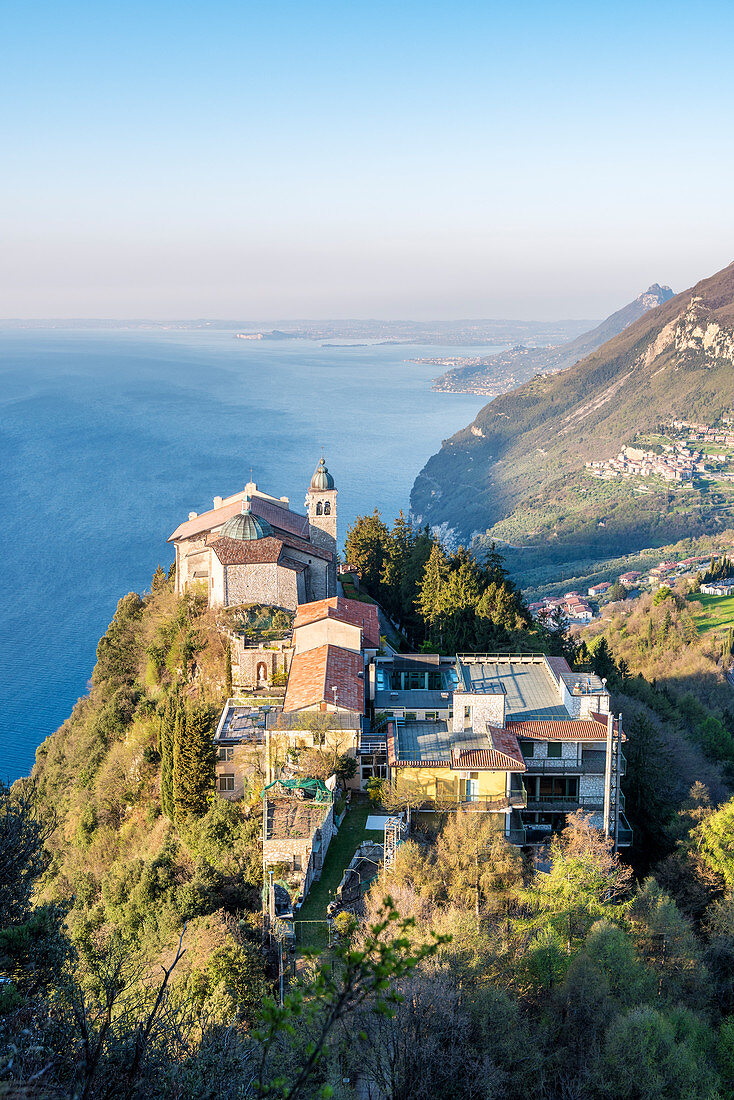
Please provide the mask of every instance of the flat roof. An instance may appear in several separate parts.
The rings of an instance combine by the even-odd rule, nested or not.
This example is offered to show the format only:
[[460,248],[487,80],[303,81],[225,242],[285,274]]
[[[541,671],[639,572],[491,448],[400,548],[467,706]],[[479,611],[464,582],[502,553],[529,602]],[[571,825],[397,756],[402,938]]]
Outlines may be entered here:
[[477,694],[503,694],[505,698],[505,720],[556,719],[569,719],[570,715],[561,701],[558,683],[542,660],[517,663],[508,662],[460,662],[460,692],[462,680],[464,691]]
[[215,740],[262,740],[266,723],[266,714],[257,707],[235,704],[227,704],[223,712],[215,736]]
[[397,725],[396,738],[396,762],[413,762],[419,764],[438,762],[451,766],[451,738],[446,720],[433,721],[418,721],[392,724]]
[[433,710],[446,709],[452,705],[452,691],[448,690],[444,691],[419,689],[410,689],[393,691],[386,689],[377,689],[375,693],[374,703],[377,708],[391,709],[397,707],[409,710],[421,710],[426,709]]

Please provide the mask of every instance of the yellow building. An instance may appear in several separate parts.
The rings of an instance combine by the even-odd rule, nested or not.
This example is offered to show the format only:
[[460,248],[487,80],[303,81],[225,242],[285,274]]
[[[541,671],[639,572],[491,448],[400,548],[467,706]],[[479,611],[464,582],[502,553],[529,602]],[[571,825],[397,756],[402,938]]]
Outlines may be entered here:
[[389,781],[398,795],[412,805],[437,809],[459,806],[464,809],[505,814],[509,830],[511,810],[526,804],[520,777],[526,768],[516,737],[507,730],[489,728],[482,734],[469,729],[454,734],[445,720],[407,722],[397,717],[387,725],[387,756]]

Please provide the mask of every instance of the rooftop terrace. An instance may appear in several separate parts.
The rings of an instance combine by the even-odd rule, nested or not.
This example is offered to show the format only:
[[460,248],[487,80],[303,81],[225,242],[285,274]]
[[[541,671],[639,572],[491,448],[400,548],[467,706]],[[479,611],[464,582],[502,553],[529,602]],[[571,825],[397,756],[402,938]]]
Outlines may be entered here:
[[569,719],[569,714],[562,702],[559,685],[542,656],[533,655],[532,659],[527,657],[520,663],[510,659],[493,658],[469,660],[460,657],[459,664],[460,682],[458,690],[474,694],[504,694],[506,720],[555,719]]
[[450,767],[451,759],[451,734],[446,721],[415,721],[391,723],[393,734],[392,741],[394,756],[397,763],[413,762],[419,764],[442,763]]

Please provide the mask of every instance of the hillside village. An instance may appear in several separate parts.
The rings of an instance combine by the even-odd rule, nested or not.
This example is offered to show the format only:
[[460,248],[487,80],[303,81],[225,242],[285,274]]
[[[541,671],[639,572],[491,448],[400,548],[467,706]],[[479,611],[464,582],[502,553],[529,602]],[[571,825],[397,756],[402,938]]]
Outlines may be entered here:
[[561,626],[584,625],[599,617],[605,603],[612,599],[633,598],[642,591],[655,590],[661,586],[676,581],[694,581],[699,571],[711,558],[706,555],[684,557],[680,561],[662,560],[644,571],[630,570],[620,574],[615,581],[604,581],[590,586],[585,594],[576,590],[570,591],[561,596],[548,596],[528,604],[528,609],[534,618],[550,626]]

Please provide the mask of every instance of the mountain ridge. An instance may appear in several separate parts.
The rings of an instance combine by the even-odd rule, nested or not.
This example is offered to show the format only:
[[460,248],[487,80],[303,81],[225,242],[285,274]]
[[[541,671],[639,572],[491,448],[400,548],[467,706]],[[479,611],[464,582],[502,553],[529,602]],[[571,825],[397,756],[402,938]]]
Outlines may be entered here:
[[[419,473],[411,494],[411,512],[417,523],[428,523],[448,540],[467,542],[478,534],[498,535],[497,525],[522,515],[529,539],[563,540],[570,534],[552,513],[571,494],[571,482],[582,474],[585,461],[614,453],[638,433],[672,417],[717,419],[734,405],[734,263],[648,311],[602,346],[561,372],[538,377],[484,405],[472,423],[449,439]],[[633,510],[640,529],[632,541],[639,542],[654,527],[662,541],[704,529],[709,502],[691,491],[684,522],[677,511],[675,522],[652,522],[653,508],[660,514],[659,494],[652,493],[649,501],[638,499]],[[581,533],[596,553],[603,540],[590,516]],[[624,522],[618,528],[613,525],[615,538],[624,539]],[[549,510],[551,519],[546,523],[539,514]]]
[[654,283],[636,298],[597,324],[590,330],[564,343],[539,347],[514,346],[496,354],[462,362],[433,381],[433,390],[448,392],[468,392],[498,396],[498,382],[504,391],[530,379],[535,373],[554,373],[562,370],[587,356],[651,309],[673,297],[673,290],[669,287]]

